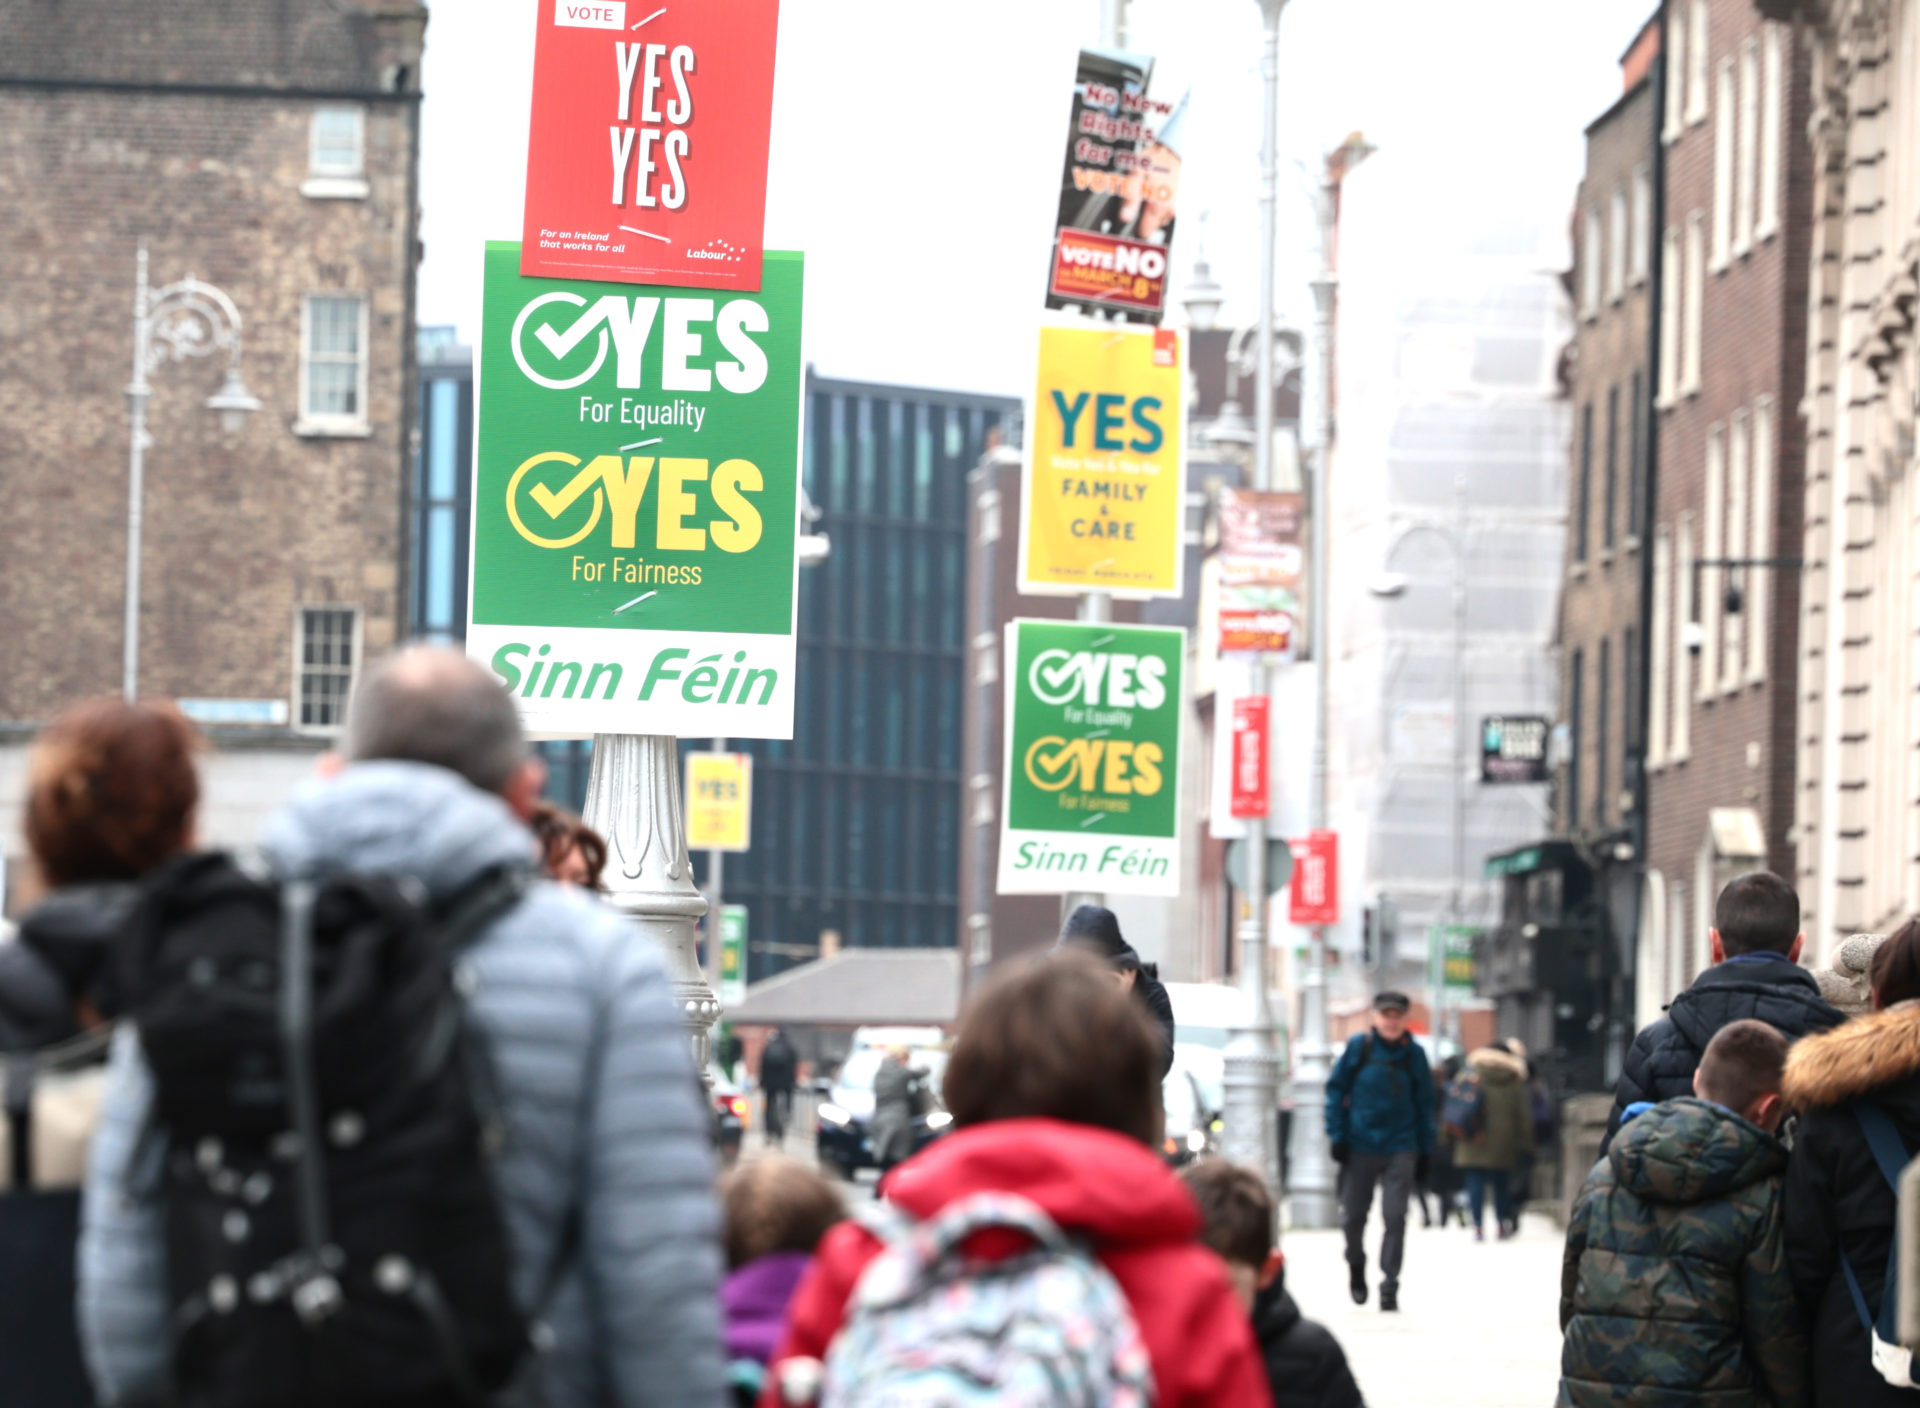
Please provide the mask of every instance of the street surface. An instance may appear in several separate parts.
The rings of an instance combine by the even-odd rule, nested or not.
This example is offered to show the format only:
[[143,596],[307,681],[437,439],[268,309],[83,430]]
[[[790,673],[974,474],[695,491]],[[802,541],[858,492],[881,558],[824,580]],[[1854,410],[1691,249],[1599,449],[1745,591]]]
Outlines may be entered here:
[[[1549,1218],[1525,1215],[1520,1235],[1511,1241],[1478,1244],[1458,1225],[1423,1231],[1416,1209],[1410,1216],[1398,1314],[1379,1311],[1376,1290],[1365,1307],[1351,1304],[1341,1232],[1289,1230],[1284,1233],[1287,1285],[1306,1316],[1327,1325],[1343,1345],[1369,1408],[1546,1408],[1555,1398],[1559,1361],[1558,1295],[1562,1233]],[[1369,1229],[1369,1256],[1377,1258],[1380,1228],[1377,1210]]]

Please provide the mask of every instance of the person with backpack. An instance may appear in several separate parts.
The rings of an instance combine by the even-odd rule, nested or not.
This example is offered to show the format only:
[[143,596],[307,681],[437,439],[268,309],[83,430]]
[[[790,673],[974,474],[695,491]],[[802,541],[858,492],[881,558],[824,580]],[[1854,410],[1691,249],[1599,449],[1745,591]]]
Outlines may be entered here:
[[107,1103],[89,1167],[79,1265],[82,1332],[99,1397],[109,1406],[164,1399],[209,1408],[350,1403],[367,1408],[466,1408],[505,1393],[558,1408],[720,1408],[727,1397],[719,1318],[720,1234],[704,1102],[662,954],[640,929],[584,892],[534,876],[538,855],[526,823],[543,785],[510,698],[489,671],[454,652],[414,647],[378,665],[352,701],[339,773],[304,787],[266,829],[266,875],[211,855],[177,863],[151,878],[125,947],[127,1025],[116,1037]]
[[761,1054],[759,1082],[764,1097],[765,1139],[770,1144],[782,1143],[791,1114],[798,1069],[798,1056],[795,1046],[783,1029],[777,1027]]
[[1532,1112],[1527,1090],[1525,1061],[1500,1043],[1471,1053],[1464,1069],[1449,1088],[1442,1114],[1443,1132],[1452,1144],[1453,1163],[1464,1176],[1475,1241],[1484,1241],[1483,1216],[1489,1190],[1493,1196],[1498,1240],[1513,1237],[1519,1224],[1513,1179],[1532,1152]]
[[1749,1018],[1723,1028],[1710,1042],[1696,1073],[1697,1096],[1667,1100],[1633,1116],[1589,1175],[1570,1213],[1563,1262],[1560,1320],[1564,1336],[1558,1399],[1561,1408],[1594,1408],[1618,1404],[1713,1404],[1725,1408],[1804,1408],[1811,1400],[1806,1340],[1783,1250],[1781,1199],[1787,1152],[1775,1135],[1783,1115],[1780,1092],[1788,1044],[1775,1028]]
[[1702,1053],[1716,1032],[1734,1020],[1752,1018],[1768,1022],[1790,1040],[1837,1027],[1845,1017],[1822,998],[1813,976],[1798,964],[1803,945],[1798,896],[1788,882],[1768,872],[1752,872],[1730,881],[1716,899],[1714,925],[1708,932],[1713,965],[1698,975],[1691,987],[1674,998],[1664,1015],[1638,1034],[1625,1057],[1603,1145],[1604,1153],[1630,1104],[1658,1102],[1688,1094]]
[[24,829],[35,875],[50,890],[24,914],[13,938],[0,937],[0,1269],[0,1360],[8,1408],[90,1408],[93,1402],[76,1324],[74,1265],[80,1225],[80,1190],[105,1074],[109,1016],[114,1010],[112,951],[119,931],[135,905],[137,880],[192,845],[199,787],[194,759],[200,736],[172,707],[110,699],[90,700],[67,710],[37,736],[29,762]]
[[1350,1293],[1355,1304],[1364,1304],[1369,1294],[1365,1234],[1376,1186],[1380,1187],[1384,1228],[1380,1258],[1380,1310],[1397,1312],[1399,1279],[1403,1261],[1407,1210],[1413,1187],[1425,1179],[1434,1135],[1434,1088],[1427,1055],[1407,1027],[1410,999],[1398,991],[1384,991],[1375,996],[1372,1029],[1351,1037],[1328,1078],[1324,1119],[1333,1157],[1340,1166],[1346,1258],[1350,1268]]
[[905,1402],[1058,1404],[1126,1408],[1269,1404],[1265,1371],[1253,1331],[1220,1261],[1199,1241],[1200,1219],[1192,1198],[1161,1159],[1160,1040],[1150,1020],[1101,965],[1083,955],[1057,952],[1007,964],[974,993],[962,1015],[942,1087],[954,1129],[891,1173],[883,1202],[828,1233],[792,1303],[788,1333],[770,1371],[761,1407],[877,1408]]
[[1828,1033],[1802,1038],[1788,1054],[1783,1089],[1785,1104],[1799,1117],[1784,1194],[1786,1254],[1798,1300],[1811,1328],[1816,1374],[1814,1402],[1821,1408],[1871,1408],[1920,1405],[1920,1392],[1906,1385],[1919,1377],[1894,1334],[1897,1259],[1894,1244],[1897,1176],[1920,1145],[1920,919],[1910,919],[1879,945],[1868,968],[1872,1011]]

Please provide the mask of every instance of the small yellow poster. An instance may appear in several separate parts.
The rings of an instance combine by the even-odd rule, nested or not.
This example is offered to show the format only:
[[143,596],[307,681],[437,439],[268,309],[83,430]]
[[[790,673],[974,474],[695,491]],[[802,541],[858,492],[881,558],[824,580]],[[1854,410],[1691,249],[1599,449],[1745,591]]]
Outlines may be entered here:
[[751,755],[738,753],[692,752],[687,754],[686,813],[688,849],[747,852],[750,839]]
[[1178,329],[1132,329],[1111,325],[1041,327],[1037,376],[1026,416],[1027,446],[1021,527],[1019,590],[1026,593],[1064,595],[1099,590],[1134,599],[1182,594],[1185,346]]

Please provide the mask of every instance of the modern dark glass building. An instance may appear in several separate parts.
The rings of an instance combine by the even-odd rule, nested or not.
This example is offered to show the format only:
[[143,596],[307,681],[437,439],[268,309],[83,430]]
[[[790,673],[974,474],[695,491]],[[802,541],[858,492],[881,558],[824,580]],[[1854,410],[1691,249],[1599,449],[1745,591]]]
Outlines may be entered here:
[[[754,755],[751,850],[725,858],[722,899],[749,908],[749,978],[757,980],[816,953],[832,934],[845,946],[948,947],[957,941],[960,850],[967,476],[994,434],[1019,416],[1017,400],[819,378],[808,375],[802,481],[832,550],[823,564],[801,570],[795,737],[790,741],[732,741],[728,746]],[[473,387],[470,352],[437,329],[422,330],[420,445],[410,515],[413,581],[408,585],[413,636],[452,643],[463,640],[466,608]],[[577,810],[583,805],[592,748],[582,742],[540,744],[549,766],[549,796]],[[707,856],[695,853],[696,876],[705,889]],[[709,746],[688,738],[682,750]]]
[[[723,899],[749,907],[749,977],[756,980],[815,953],[829,933],[846,946],[921,947],[953,945],[957,936],[967,502],[965,477],[995,432],[1019,415],[1015,400],[809,377],[803,481],[832,549],[823,565],[802,570],[799,612],[799,683],[794,740],[738,744],[755,756],[751,851],[725,859]],[[706,857],[695,856],[703,882]]]

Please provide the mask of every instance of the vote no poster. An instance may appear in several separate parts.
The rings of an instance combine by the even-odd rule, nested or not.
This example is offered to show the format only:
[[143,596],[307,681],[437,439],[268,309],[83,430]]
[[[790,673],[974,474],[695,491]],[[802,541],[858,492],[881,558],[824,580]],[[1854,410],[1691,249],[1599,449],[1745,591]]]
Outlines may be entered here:
[[538,0],[521,272],[534,275],[751,291],[761,288],[764,208],[778,7],[770,0]]
[[1006,625],[1006,749],[998,875],[999,893],[1062,893],[1075,890],[1169,896],[1180,893],[1179,748],[1186,632],[1173,628],[1017,620]]
[[523,278],[518,243],[487,245],[482,330],[476,365],[477,424],[467,652],[490,667],[513,695],[531,732],[578,737],[598,732],[783,739],[792,737],[801,363],[802,257],[768,251],[758,294]]
[[1112,48],[1081,51],[1076,72],[1047,293],[1048,308],[1089,307],[1116,312],[1129,321],[1159,323],[1164,309],[1168,267],[1185,146],[1188,88],[1149,57]]
[[1182,589],[1185,345],[1179,332],[1169,329],[1130,329],[1107,326],[1042,326],[1034,392],[1026,410],[1027,444],[1021,525],[1019,589],[1026,593],[1063,595],[1098,590],[1125,597],[1180,596]]

